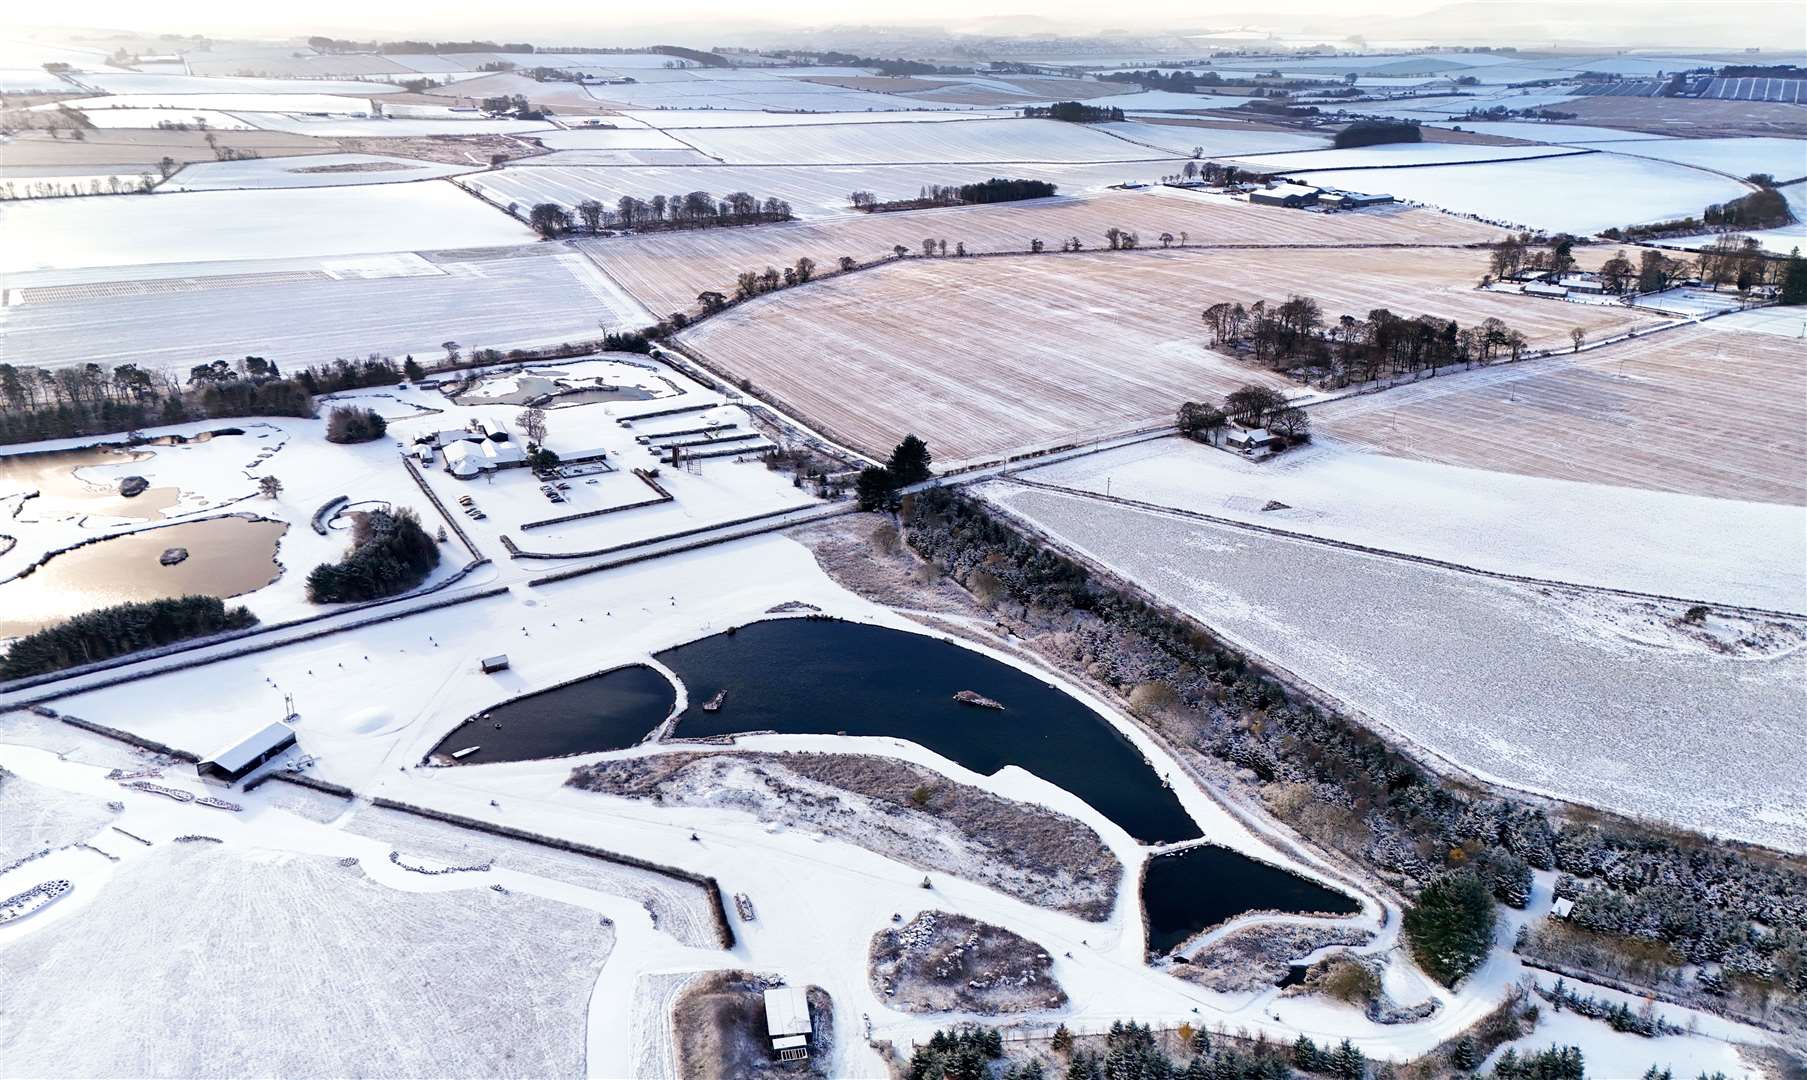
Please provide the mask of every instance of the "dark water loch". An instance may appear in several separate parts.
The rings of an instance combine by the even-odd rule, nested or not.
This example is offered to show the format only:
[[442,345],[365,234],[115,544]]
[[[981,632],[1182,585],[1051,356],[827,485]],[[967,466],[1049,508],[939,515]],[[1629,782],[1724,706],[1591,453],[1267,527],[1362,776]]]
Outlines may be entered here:
[[471,745],[481,749],[458,760],[459,765],[528,760],[624,749],[636,744],[669,715],[676,702],[676,692],[666,677],[647,665],[632,665],[599,674],[556,688],[517,698],[484,711],[484,717],[459,726],[432,751],[448,755]]
[[[767,730],[783,733],[897,737],[915,742],[971,770],[988,775],[1012,763],[1072,793],[1142,842],[1170,842],[1199,837],[1199,829],[1140,753],[1104,719],[1076,699],[1029,674],[977,652],[931,637],[887,628],[833,620],[785,619],[757,622],[732,634],[715,635],[662,653],[659,657],[687,686],[690,706],[677,722],[677,734],[692,737]],[[953,698],[961,690],[970,690],[1005,705],[1002,711],[963,705]],[[701,706],[724,689],[728,694],[719,712],[705,712]]]
[[1224,847],[1203,845],[1149,859],[1143,889],[1143,901],[1149,929],[1148,949],[1152,953],[1163,953],[1181,944],[1194,933],[1252,910],[1308,914],[1355,914],[1361,907],[1354,898]]

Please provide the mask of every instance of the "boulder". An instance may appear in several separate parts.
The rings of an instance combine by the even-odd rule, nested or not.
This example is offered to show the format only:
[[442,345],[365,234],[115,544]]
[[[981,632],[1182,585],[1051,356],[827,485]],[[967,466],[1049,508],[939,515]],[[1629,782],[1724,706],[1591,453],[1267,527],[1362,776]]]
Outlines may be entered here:
[[180,547],[171,547],[163,552],[160,557],[160,564],[166,566],[176,565],[186,560],[189,554],[186,548]]
[[119,483],[119,495],[129,498],[137,496],[149,488],[149,482],[145,477],[133,475],[122,478]]

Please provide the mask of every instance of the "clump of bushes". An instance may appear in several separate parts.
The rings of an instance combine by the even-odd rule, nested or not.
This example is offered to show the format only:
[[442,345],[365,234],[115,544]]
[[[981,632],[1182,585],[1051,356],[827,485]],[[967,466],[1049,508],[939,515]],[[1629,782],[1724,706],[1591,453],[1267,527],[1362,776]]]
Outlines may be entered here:
[[417,514],[406,508],[391,512],[377,510],[355,514],[351,548],[338,563],[321,563],[308,574],[307,586],[310,602],[322,603],[366,601],[393,595],[413,587],[426,577],[439,560],[438,546],[422,527]]
[[257,619],[245,606],[227,607],[220,598],[205,596],[188,596],[141,602],[131,602],[93,610],[17,639],[0,660],[0,679],[14,679],[69,668],[183,640],[256,625]]
[[1337,149],[1396,143],[1417,143],[1422,141],[1422,132],[1417,124],[1405,122],[1369,120],[1358,120],[1340,131],[1333,139],[1333,146]]
[[386,433],[386,422],[381,415],[368,408],[351,406],[336,406],[328,414],[326,437],[329,442],[345,444],[367,442],[380,438]]

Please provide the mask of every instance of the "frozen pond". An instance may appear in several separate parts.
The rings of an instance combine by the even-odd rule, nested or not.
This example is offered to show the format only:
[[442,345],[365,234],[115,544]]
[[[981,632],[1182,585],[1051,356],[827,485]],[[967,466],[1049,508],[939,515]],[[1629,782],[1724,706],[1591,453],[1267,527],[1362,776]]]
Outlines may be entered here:
[[[228,516],[146,530],[105,539],[53,556],[31,574],[0,585],[0,639],[21,636],[94,609],[122,603],[197,595],[231,597],[259,589],[277,580],[283,569],[276,561],[277,545],[288,526],[281,522]],[[187,548],[188,558],[174,566],[161,565],[160,558],[167,549]]]

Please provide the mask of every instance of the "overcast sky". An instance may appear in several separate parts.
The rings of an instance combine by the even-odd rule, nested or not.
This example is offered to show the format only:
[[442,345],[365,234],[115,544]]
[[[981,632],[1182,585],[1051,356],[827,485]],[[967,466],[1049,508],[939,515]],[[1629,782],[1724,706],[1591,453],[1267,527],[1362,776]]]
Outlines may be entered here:
[[[712,30],[769,25],[815,26],[938,22],[957,27],[990,17],[1011,16],[1058,20],[1080,33],[1109,27],[1134,31],[1228,29],[1244,26],[1343,35],[1371,26],[1394,38],[1408,36],[1417,17],[1442,10],[1434,22],[1448,32],[1484,41],[1495,28],[1501,41],[1574,40],[1691,46],[1738,43],[1763,46],[1765,52],[1804,48],[1807,4],[1785,0],[1143,0],[1127,5],[1102,5],[1093,0],[909,0],[905,3],[851,5],[842,0],[775,0],[761,5],[739,0],[689,0],[679,5],[598,4],[593,0],[549,0],[519,7],[461,0],[311,0],[304,4],[274,4],[243,0],[174,0],[150,5],[136,0],[81,0],[80,24],[149,31],[270,36],[322,33],[356,37],[411,36],[510,38],[594,44],[633,43],[640,28],[681,29],[685,44],[708,44]],[[76,8],[48,15],[38,7],[33,20],[47,22]]]

